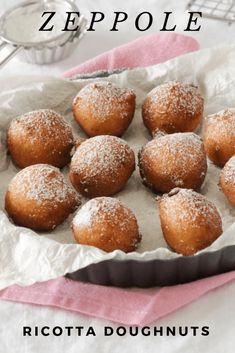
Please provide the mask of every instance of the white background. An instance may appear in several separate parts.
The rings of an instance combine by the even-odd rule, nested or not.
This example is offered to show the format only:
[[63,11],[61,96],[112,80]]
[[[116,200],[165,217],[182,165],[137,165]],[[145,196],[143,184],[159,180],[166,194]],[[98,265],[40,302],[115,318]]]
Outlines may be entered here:
[[[234,282],[206,295],[202,298],[182,309],[154,323],[155,326],[210,326],[210,335],[206,337],[201,336],[173,337],[130,337],[126,336],[122,338],[114,336],[109,338],[103,338],[102,330],[105,325],[116,325],[109,322],[80,315],[56,309],[0,301],[0,353],[19,353],[64,352],[68,353],[77,352],[123,352],[131,352],[140,353],[149,351],[181,353],[188,352],[194,353],[204,351],[208,353],[233,353],[235,342],[234,334],[235,320],[235,282]],[[102,0],[82,0],[78,2],[81,11],[89,16],[89,11],[101,11],[106,13],[106,21],[97,25],[97,32],[89,33],[70,58],[57,64],[46,66],[38,66],[19,62],[16,57],[0,71],[0,75],[4,76],[22,74],[59,75],[74,66],[104,51],[125,43],[138,37],[158,31],[162,24],[162,11],[173,11],[178,32],[182,32],[187,20],[185,13],[186,1],[182,0],[177,1],[151,0]],[[235,25],[230,26],[226,23],[205,19],[201,21],[202,27],[201,31],[191,33],[200,43],[202,48],[224,43],[234,43],[235,31]],[[87,326],[92,325],[96,330],[97,334],[96,338],[82,336],[62,337],[44,337],[22,338],[22,325],[35,326]],[[146,33],[137,31],[134,27],[134,19],[140,11],[150,11],[154,16],[154,23],[151,30]],[[120,26],[120,32],[109,32],[114,11],[126,11],[129,15],[129,21]],[[4,1],[0,0],[0,13],[18,1],[12,0]]]

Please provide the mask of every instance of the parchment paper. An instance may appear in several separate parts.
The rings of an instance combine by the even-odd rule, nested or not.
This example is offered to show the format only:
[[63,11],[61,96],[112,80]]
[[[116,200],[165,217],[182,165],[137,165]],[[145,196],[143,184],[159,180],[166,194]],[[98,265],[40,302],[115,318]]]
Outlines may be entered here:
[[[6,158],[5,134],[11,119],[18,115],[35,109],[46,108],[54,109],[64,115],[72,125],[75,136],[84,136],[78,126],[74,121],[71,112],[72,101],[79,89],[92,80],[78,80],[71,81],[48,77],[20,76],[7,79],[0,79],[0,223],[0,289],[13,284],[28,285],[38,281],[43,281],[60,276],[66,273],[75,271],[90,264],[109,259],[121,260],[126,259],[135,259],[141,261],[156,259],[169,259],[181,256],[168,249],[161,232],[155,195],[141,184],[138,167],[123,191],[115,196],[121,200],[132,209],[137,217],[143,239],[137,252],[126,254],[120,251],[107,253],[92,247],[75,244],[70,228],[72,216],[60,226],[50,233],[38,234],[31,230],[13,225],[4,211],[4,195],[9,182],[18,170],[12,163],[9,157]],[[123,137],[137,153],[141,146],[151,139],[147,131],[143,125],[140,112],[142,103],[145,96],[153,87],[163,82],[171,80],[177,80],[198,85],[205,98],[205,115],[216,112],[227,107],[235,107],[235,46],[225,46],[188,54],[165,63],[147,68],[128,70],[104,79],[135,90],[137,97],[137,108],[133,123]],[[224,234],[208,248],[202,251],[213,251],[227,245],[235,244],[235,209],[229,203],[218,187],[219,169],[208,161],[208,173],[201,192],[216,204],[223,219]],[[62,172],[67,173],[66,167]]]

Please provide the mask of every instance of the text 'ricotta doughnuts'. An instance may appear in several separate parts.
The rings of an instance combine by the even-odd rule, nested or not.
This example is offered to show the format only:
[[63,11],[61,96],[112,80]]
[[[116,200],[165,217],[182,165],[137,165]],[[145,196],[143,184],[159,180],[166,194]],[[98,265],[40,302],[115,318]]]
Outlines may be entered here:
[[74,100],[73,105],[73,112],[75,119],[87,135],[91,137],[99,135],[108,135],[121,136],[126,130],[130,124],[133,118],[135,110],[135,95],[133,91],[129,89],[119,87],[111,82],[99,81],[100,82],[91,83],[82,88]]
[[140,173],[143,180],[144,184],[156,192],[167,192],[176,187],[199,189],[201,186],[205,178],[207,170],[207,166],[206,155],[204,151],[203,144],[199,136],[193,133],[174,133],[176,134],[165,135],[155,138],[142,148],[139,154],[139,163]]
[[68,164],[71,158],[70,153],[74,145],[74,141],[71,127],[63,117],[54,111],[47,109],[42,109],[44,110],[33,111],[18,117],[11,122],[8,132],[7,139],[8,148],[12,158],[17,165],[22,168],[35,164],[43,163],[52,165],[56,167],[61,168]]
[[202,120],[203,116],[204,100],[197,87],[191,85],[178,82],[167,82],[169,83],[164,83],[154,88],[145,98],[142,108],[142,113],[143,121],[149,132],[153,135],[160,131],[168,133],[183,132],[187,132],[194,131]]
[[85,141],[77,148],[70,165],[70,179],[75,188],[83,195],[90,198],[100,196],[107,196],[112,195],[118,192],[123,188],[133,172],[135,168],[135,158],[134,153],[125,141],[117,137],[106,135],[91,138]]
[[223,192],[228,199],[231,204],[235,206],[235,156],[229,159],[229,160],[225,165],[220,174],[220,185]]
[[169,246],[176,252],[187,256],[192,255],[201,250],[207,247],[215,241],[222,233],[222,223],[221,218],[214,204],[204,196],[192,190],[184,189],[176,189],[171,191],[168,195],[164,195],[159,201],[159,208],[161,225],[164,237]]
[[98,197],[100,198],[95,198],[87,202],[77,213],[72,222],[72,228],[75,238],[78,243],[97,247],[107,252],[110,252],[118,249],[127,252],[134,251],[141,239],[136,218],[132,211],[117,199],[106,197]]
[[221,111],[216,114],[210,115],[205,119],[203,139],[206,152],[211,161],[219,167],[223,167],[228,160],[235,154],[235,109],[230,108]]
[[74,212],[80,202],[79,198],[74,189],[68,184],[63,175],[58,169],[52,166],[44,164],[38,164],[26,168],[17,173],[10,183],[5,196],[5,209],[14,222],[18,225],[41,231],[46,230],[51,230],[64,221],[68,217],[70,213]]

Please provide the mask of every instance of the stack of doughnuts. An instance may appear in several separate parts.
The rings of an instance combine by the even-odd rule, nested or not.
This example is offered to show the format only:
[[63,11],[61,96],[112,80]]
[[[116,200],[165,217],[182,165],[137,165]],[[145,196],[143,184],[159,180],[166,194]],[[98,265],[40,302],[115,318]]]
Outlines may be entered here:
[[[65,119],[58,113],[48,109],[30,112],[16,118],[11,122],[7,135],[7,146],[13,161],[17,167],[22,168],[10,182],[5,198],[5,209],[15,223],[38,231],[52,230],[67,219],[81,204],[81,197],[88,199],[74,216],[71,225],[75,240],[80,244],[98,247],[107,253],[118,249],[125,252],[135,251],[141,239],[137,219],[131,210],[116,198],[111,197],[124,189],[135,169],[135,154],[125,140],[120,138],[129,127],[134,117],[136,95],[131,89],[119,87],[111,82],[97,81],[83,87],[73,100],[72,109],[75,121],[88,138],[75,138],[72,129]],[[205,118],[202,140],[195,131],[203,121],[204,100],[197,86],[178,82],[167,82],[153,88],[144,100],[142,107],[142,119],[152,138],[139,152],[138,159],[140,176],[145,187],[158,194],[157,200],[161,226],[165,240],[171,249],[185,256],[189,256],[208,246],[222,234],[222,223],[220,215],[214,204],[199,192],[207,172],[207,157],[219,167],[224,167],[220,176],[220,186],[230,202],[235,206],[235,110],[228,109]],[[68,179],[64,175],[67,169],[59,170],[69,165]]]

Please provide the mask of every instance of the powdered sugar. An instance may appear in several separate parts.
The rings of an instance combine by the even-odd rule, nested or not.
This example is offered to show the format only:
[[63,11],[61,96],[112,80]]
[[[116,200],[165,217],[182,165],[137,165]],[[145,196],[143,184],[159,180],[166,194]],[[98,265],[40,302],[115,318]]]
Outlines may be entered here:
[[224,182],[227,183],[235,185],[235,156],[231,157],[224,167],[223,171],[222,169],[222,173],[224,180]]
[[89,177],[93,178],[99,175],[104,177],[115,178],[116,173],[119,171],[120,167],[128,161],[134,158],[134,154],[128,145],[125,141],[119,138],[113,136],[105,135],[101,135],[89,139],[81,144],[76,151],[72,159],[71,166],[71,170],[77,173],[82,173],[88,169],[89,171]]
[[82,88],[74,100],[74,105],[78,104],[92,112],[92,118],[101,121],[105,121],[114,112],[119,113],[122,119],[128,118],[128,102],[127,100],[130,95],[134,95],[134,92],[132,90],[125,88],[121,88],[114,84],[110,82],[104,81],[98,81],[100,82],[91,83]]
[[235,148],[235,109],[231,108],[227,108],[229,109],[222,110],[215,114],[210,115],[206,118],[207,122],[207,125],[211,128],[209,132],[210,136],[214,136],[216,140],[216,136],[219,132],[220,137],[224,137],[227,140],[228,136],[233,138],[234,137],[233,147]]
[[179,186],[179,187],[184,185],[184,178],[188,173],[189,170],[194,168],[200,172],[203,168],[205,172],[201,172],[202,180],[205,176],[206,169],[206,157],[204,152],[201,138],[197,135],[193,133],[177,133],[173,134],[167,135],[157,137],[148,143],[143,149],[139,159],[143,159],[145,155],[149,155],[149,160],[161,160],[164,164],[164,172],[163,172],[166,177],[170,177],[175,186]]
[[[87,227],[92,227],[94,221],[100,224],[104,221],[106,223],[110,221],[114,224],[117,224],[121,228],[127,225],[130,218],[134,219],[134,216],[130,209],[126,207],[117,199],[109,197],[98,197],[100,198],[95,198],[88,201],[77,213],[73,220],[73,224],[78,227],[86,226]],[[120,219],[119,211],[120,211],[121,207],[127,217]]]
[[73,143],[73,139],[72,130],[70,126],[66,120],[59,114],[49,109],[42,109],[37,111],[33,111],[25,114],[14,119],[11,124],[10,129],[12,129],[15,134],[26,134],[30,135],[30,139],[27,142],[33,144],[37,141],[45,142],[48,138],[52,138],[55,142],[57,141],[63,144]]
[[43,164],[38,164],[26,168],[22,170],[14,177],[9,185],[9,190],[10,192],[22,195],[28,200],[33,200],[40,204],[44,202],[57,203],[63,203],[71,197],[77,199],[77,202],[79,202],[78,196],[74,190],[66,181],[64,177],[57,168],[49,165]]
[[167,111],[175,112],[177,114],[187,111],[187,116],[194,116],[198,110],[203,104],[203,99],[197,87],[188,84],[184,84],[177,82],[170,81],[170,82],[165,83],[156,87],[149,93],[147,97],[149,97],[153,103],[157,103],[158,107],[158,111],[164,113]]
[[[209,225],[214,225],[217,221],[217,224],[221,224],[220,217],[216,208],[214,204],[208,199],[204,196],[192,190],[186,189],[175,189],[169,194],[162,197],[167,199],[167,206],[170,211],[170,215],[173,221],[177,224],[177,222],[181,221],[181,227],[185,227],[186,230],[190,222],[190,227],[197,228],[201,225],[200,219],[205,224],[204,222]],[[175,210],[175,203],[174,196],[177,195],[177,200],[178,208],[179,209]]]

